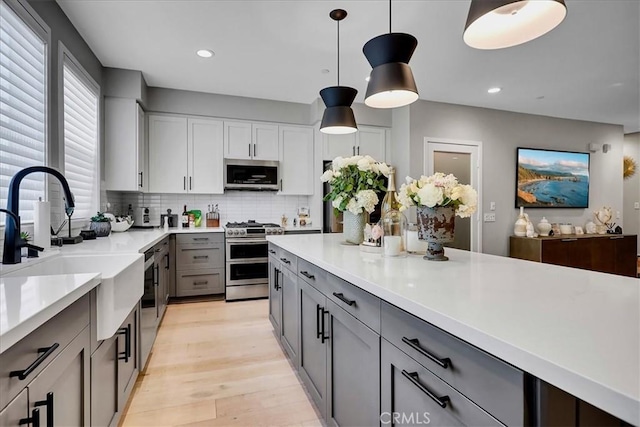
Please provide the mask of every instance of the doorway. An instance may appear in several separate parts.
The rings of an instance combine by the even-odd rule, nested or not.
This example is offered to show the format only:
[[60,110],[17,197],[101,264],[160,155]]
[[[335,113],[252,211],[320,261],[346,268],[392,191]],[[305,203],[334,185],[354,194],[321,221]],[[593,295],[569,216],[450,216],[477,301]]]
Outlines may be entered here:
[[470,184],[479,194],[477,211],[469,218],[463,218],[455,217],[455,240],[445,246],[458,249],[481,252],[482,246],[482,224],[480,220],[482,211],[481,204],[481,141],[463,141],[439,139],[426,137],[424,141],[424,175],[431,175],[436,172],[455,175],[461,184]]

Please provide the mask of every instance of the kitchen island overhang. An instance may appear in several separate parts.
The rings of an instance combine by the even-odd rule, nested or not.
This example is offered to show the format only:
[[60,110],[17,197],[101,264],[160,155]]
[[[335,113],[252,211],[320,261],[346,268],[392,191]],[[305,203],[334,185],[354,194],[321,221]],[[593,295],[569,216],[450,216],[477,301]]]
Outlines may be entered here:
[[342,236],[338,234],[267,237],[270,242],[403,310],[548,383],[626,421],[636,425],[640,424],[640,283],[636,279],[488,255],[448,249],[450,261],[446,263],[428,263],[418,255],[405,258],[386,258],[362,252],[356,247],[341,245]]

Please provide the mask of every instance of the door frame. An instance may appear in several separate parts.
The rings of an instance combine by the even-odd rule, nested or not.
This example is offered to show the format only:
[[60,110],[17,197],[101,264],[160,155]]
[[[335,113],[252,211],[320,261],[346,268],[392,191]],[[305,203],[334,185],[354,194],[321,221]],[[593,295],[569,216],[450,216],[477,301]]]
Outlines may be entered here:
[[[471,216],[471,252],[482,252],[482,194],[482,141],[448,139],[444,138],[424,137],[424,143],[423,174],[430,175],[429,171],[433,168],[433,160],[430,155],[430,144],[449,145],[453,152],[467,153],[471,155],[472,169],[473,167],[474,154],[476,154],[476,172],[471,174],[472,179],[471,183],[478,193],[478,203],[476,212]],[[465,147],[471,147],[466,150]]]

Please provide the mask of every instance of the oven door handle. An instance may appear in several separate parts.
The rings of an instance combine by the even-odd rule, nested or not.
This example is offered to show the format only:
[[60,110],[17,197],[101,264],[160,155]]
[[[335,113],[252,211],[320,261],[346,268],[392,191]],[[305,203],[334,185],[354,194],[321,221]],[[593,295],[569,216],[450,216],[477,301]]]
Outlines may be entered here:
[[248,239],[227,239],[227,244],[239,245],[244,244],[268,244],[267,240],[265,239],[252,239],[246,238]]

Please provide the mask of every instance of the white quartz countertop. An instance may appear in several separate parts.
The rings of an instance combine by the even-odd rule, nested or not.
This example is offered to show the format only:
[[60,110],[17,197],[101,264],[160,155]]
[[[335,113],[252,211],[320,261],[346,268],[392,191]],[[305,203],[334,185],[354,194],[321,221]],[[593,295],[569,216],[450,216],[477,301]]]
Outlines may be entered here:
[[[112,232],[110,236],[84,241],[80,244],[66,245],[60,248],[52,247],[34,259],[23,258],[21,264],[11,265],[0,265],[0,354],[70,305],[82,296],[101,283],[101,272],[97,271],[93,274],[66,274],[46,276],[19,276],[19,270],[26,269],[51,257],[60,255],[111,254],[136,253],[144,252],[170,234],[211,232],[216,233],[224,233],[224,228],[199,228],[170,228],[168,232],[161,229],[131,229],[125,232]],[[13,277],[5,277],[10,272]]]
[[378,255],[361,252],[357,246],[341,245],[342,234],[304,234],[283,236],[266,236],[269,241],[335,275],[537,377],[634,425],[640,425],[640,280],[632,278],[446,248],[448,262],[425,261],[418,254],[403,258],[384,258]]

